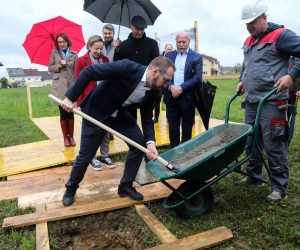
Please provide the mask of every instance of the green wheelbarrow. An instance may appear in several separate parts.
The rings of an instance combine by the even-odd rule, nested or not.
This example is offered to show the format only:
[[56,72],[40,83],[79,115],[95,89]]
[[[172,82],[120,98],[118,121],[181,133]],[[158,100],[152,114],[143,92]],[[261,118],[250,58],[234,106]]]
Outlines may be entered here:
[[[262,107],[267,99],[277,91],[274,89],[265,96],[260,102],[258,108],[254,126],[245,124],[228,123],[229,117],[230,106],[233,100],[241,94],[237,93],[227,101],[225,123],[210,129],[186,142],[160,155],[160,156],[179,170],[178,174],[167,168],[157,161],[148,161],[147,168],[149,172],[166,186],[173,191],[164,201],[163,206],[168,209],[174,209],[178,215],[185,217],[194,217],[202,215],[213,207],[214,199],[211,186],[230,173],[234,171],[248,175],[240,170],[240,166],[249,160],[255,146],[262,156],[262,152],[258,146],[256,138],[257,138],[259,127],[259,120]],[[186,180],[177,189],[170,185],[167,181],[172,178]],[[250,149],[244,154],[245,145],[248,137],[252,137]],[[269,175],[269,172],[266,163],[264,163]]]

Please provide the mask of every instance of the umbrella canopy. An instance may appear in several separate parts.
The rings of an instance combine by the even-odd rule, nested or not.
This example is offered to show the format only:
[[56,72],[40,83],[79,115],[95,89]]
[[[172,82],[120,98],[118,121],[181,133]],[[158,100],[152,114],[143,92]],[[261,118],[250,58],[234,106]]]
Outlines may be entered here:
[[134,16],[142,16],[145,20],[148,25],[153,25],[158,16],[162,13],[150,0],[84,0],[84,10],[88,12],[96,17],[101,21],[105,23],[110,23],[124,26],[129,28],[131,20]]
[[60,33],[64,33],[68,36],[72,43],[71,47],[74,51],[79,52],[85,44],[82,31],[82,26],[66,19],[60,16],[41,22],[37,23],[33,25],[23,44],[23,48],[24,47],[32,63],[35,63],[47,66],[49,63],[51,51],[56,49],[55,44],[55,37]]
[[196,107],[201,117],[203,123],[206,130],[209,128],[209,120],[212,108],[216,90],[217,88],[216,86],[207,81],[208,82],[202,82],[202,84],[197,85],[195,92],[197,99]]
[[0,67],[3,66],[4,66],[2,62],[0,62]]

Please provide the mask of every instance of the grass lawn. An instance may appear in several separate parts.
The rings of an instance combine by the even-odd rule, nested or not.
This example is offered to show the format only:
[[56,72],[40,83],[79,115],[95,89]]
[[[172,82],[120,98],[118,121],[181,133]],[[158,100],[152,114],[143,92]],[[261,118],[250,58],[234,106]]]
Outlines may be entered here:
[[[213,190],[215,198],[215,209],[202,217],[184,220],[176,216],[175,212],[164,209],[161,202],[147,204],[151,211],[179,238],[191,235],[223,225],[232,230],[235,239],[219,246],[214,249],[300,249],[300,163],[299,159],[300,151],[300,130],[299,125],[300,119],[298,115],[296,123],[295,135],[289,149],[290,178],[288,199],[279,204],[269,204],[264,200],[270,191],[269,185],[248,187],[234,187],[234,182],[242,177],[235,173],[229,175],[213,186]],[[0,99],[1,103],[0,116],[0,147],[4,147],[47,139],[28,119],[26,89],[0,89]],[[35,244],[35,233],[33,228],[27,228],[5,232],[0,228],[0,249],[33,249]],[[212,114],[212,118],[224,119],[225,107],[228,98],[233,95],[237,80],[211,81],[218,86]],[[33,116],[38,117],[58,115],[58,109],[49,102],[47,95],[50,90],[48,86],[41,88],[32,88],[33,110]],[[0,202],[0,224],[2,224],[3,218],[22,213],[17,207],[16,202]],[[240,104],[243,98],[239,98],[234,104],[231,111],[231,120],[241,122],[243,121],[243,112],[240,108]],[[55,237],[60,237],[50,235],[50,241],[54,241]],[[131,213],[136,214],[132,208]]]

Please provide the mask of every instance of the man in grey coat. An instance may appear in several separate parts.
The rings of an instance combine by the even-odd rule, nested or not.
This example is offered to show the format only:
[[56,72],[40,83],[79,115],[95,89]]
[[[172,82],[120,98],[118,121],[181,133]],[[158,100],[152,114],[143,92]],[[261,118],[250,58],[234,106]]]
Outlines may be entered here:
[[[288,161],[287,124],[287,114],[285,109],[279,107],[288,103],[288,90],[283,90],[291,86],[293,82],[300,74],[300,63],[298,62],[289,70],[289,62],[290,56],[300,57],[300,37],[293,32],[281,26],[267,21],[267,15],[264,13],[268,10],[268,6],[261,0],[255,0],[244,6],[242,13],[242,22],[245,23],[250,36],[245,40],[243,48],[244,54],[244,62],[239,84],[237,86],[236,90],[240,92],[245,92],[245,123],[254,125],[254,123],[259,101],[270,91],[276,86],[278,86],[278,93],[270,97],[263,107],[260,119],[260,134],[258,137],[258,144],[260,148],[265,150],[267,154],[271,178],[271,192],[267,197],[268,202],[277,202],[287,198],[288,176],[289,176]],[[236,183],[242,185],[260,184],[262,180],[262,169],[263,161],[257,148],[248,163],[247,170],[249,176]],[[249,140],[246,150],[250,144]]]

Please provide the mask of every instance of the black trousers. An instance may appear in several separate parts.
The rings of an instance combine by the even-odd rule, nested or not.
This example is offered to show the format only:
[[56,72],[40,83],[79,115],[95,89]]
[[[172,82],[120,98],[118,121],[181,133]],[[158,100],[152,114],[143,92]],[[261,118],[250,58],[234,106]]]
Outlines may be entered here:
[[[66,188],[72,190],[76,190],[79,186],[79,184],[83,179],[88,166],[94,156],[102,141],[106,132],[102,129],[96,126],[85,120],[83,120],[82,127],[80,151],[73,165],[69,179],[66,184]],[[141,145],[145,147],[146,145],[142,132],[134,119],[127,111],[124,111],[115,118],[111,117],[104,121],[103,123],[108,126],[134,141]],[[144,155],[144,153],[130,145],[127,144],[129,148],[129,151],[127,155],[123,176],[120,181],[121,185],[131,185],[135,179],[141,162]]]
[[169,102],[166,107],[166,115],[168,120],[169,126],[169,130],[170,144],[171,148],[172,148],[180,144],[180,124],[182,128],[182,133],[181,143],[182,143],[192,138],[192,128],[194,120],[195,114],[195,108],[191,105],[190,105],[186,96],[182,96],[178,98],[172,98]]
[[69,120],[74,119],[74,113],[72,112],[68,112],[64,110],[61,106],[58,106],[60,111],[60,119],[63,120]]

